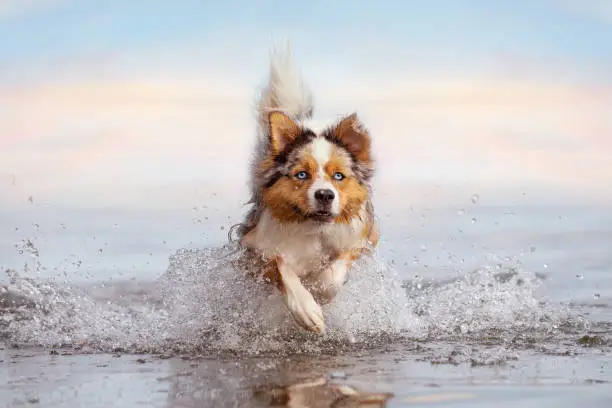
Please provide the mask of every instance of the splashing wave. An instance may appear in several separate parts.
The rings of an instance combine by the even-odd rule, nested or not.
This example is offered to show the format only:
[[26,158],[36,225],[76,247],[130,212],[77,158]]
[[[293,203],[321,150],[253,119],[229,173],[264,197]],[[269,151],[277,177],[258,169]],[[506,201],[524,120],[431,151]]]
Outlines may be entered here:
[[196,250],[179,250],[172,256],[166,273],[154,282],[103,284],[88,288],[23,276],[9,270],[9,284],[0,288],[0,337],[13,346],[68,347],[82,352],[113,351],[160,353],[235,354],[246,355],[312,353],[337,353],[346,350],[380,348],[392,343],[412,347],[429,342],[489,342],[498,344],[527,342],[558,335],[569,328],[581,327],[586,323],[563,307],[538,300],[536,293],[542,279],[510,262],[482,268],[459,278],[447,281],[426,282],[421,279],[410,282],[400,281],[395,270],[376,257],[362,259],[351,272],[349,281],[331,304],[323,307],[329,332],[322,337],[301,331],[294,323],[275,288],[252,280],[231,265],[235,255],[229,247]]

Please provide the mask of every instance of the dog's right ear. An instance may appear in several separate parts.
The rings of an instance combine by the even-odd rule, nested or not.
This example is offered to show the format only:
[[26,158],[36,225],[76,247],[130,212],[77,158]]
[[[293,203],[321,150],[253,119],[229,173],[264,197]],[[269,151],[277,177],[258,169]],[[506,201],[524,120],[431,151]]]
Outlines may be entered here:
[[288,144],[292,142],[300,135],[301,131],[299,126],[294,121],[284,114],[277,111],[269,113],[269,123],[270,127],[269,131],[270,139],[270,144],[273,152],[277,154],[283,151],[283,150]]

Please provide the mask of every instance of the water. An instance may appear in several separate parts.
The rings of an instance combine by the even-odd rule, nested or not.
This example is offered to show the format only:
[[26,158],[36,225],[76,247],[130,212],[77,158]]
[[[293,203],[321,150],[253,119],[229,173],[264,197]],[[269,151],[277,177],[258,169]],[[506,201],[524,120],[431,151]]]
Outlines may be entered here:
[[[35,209],[21,219],[14,215],[2,221],[16,225],[2,235],[2,264],[6,270],[0,296],[0,336],[7,350],[42,350],[74,356],[102,353],[118,355],[142,354],[163,360],[174,356],[189,360],[230,361],[251,367],[253,361],[276,366],[281,358],[308,358],[311,374],[320,368],[322,358],[349,359],[346,372],[330,366],[328,375],[339,370],[350,380],[364,363],[359,356],[377,356],[376,370],[392,375],[396,363],[478,367],[520,367],[523,373],[533,370],[533,363],[543,357],[561,360],[565,358],[593,359],[600,369],[577,380],[575,373],[557,371],[556,378],[568,382],[609,382],[607,355],[612,345],[612,251],[612,214],[602,208],[515,206],[511,208],[483,206],[480,197],[474,194],[465,206],[423,209],[379,209],[384,236],[378,253],[357,263],[346,286],[332,304],[323,308],[329,331],[323,338],[297,329],[274,288],[254,282],[233,266],[234,249],[224,243],[228,227],[240,216],[237,208],[204,212],[200,209],[178,213],[126,213],[102,211],[96,215]],[[249,369],[250,388],[275,370]],[[224,387],[221,396],[244,388]],[[164,214],[175,222],[161,222]],[[202,367],[199,375],[208,376]]]

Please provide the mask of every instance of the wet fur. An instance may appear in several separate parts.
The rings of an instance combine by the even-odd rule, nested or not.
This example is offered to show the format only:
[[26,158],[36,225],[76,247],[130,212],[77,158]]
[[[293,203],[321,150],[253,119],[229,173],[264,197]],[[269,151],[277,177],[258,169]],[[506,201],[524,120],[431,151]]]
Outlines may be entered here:
[[[356,114],[347,115],[318,134],[306,124],[313,114],[312,96],[292,64],[290,49],[272,54],[269,81],[262,91],[257,105],[258,125],[258,137],[251,168],[251,208],[237,230],[240,247],[244,249],[239,266],[277,285],[297,323],[305,329],[318,333],[325,332],[325,324],[320,305],[331,302],[346,280],[352,262],[378,244],[378,234],[372,202],[371,180],[374,173],[370,135]],[[320,191],[329,193],[328,199],[317,198]]]

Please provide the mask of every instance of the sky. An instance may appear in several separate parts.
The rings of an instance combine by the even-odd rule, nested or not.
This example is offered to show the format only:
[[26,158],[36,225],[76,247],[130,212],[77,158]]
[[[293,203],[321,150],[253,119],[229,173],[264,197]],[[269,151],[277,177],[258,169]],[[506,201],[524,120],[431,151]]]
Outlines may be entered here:
[[612,5],[608,0],[529,0],[503,1],[469,0],[389,1],[194,1],[0,0],[0,139],[0,206],[23,207],[31,196],[37,204],[68,207],[188,208],[212,194],[245,202],[248,162],[254,139],[253,99],[265,79],[270,46],[275,42],[291,40],[297,63],[315,95],[315,116],[325,119],[357,111],[372,134],[379,168],[376,181],[382,191],[399,191],[417,201],[419,193],[440,187],[468,195],[475,191],[502,198],[528,191],[536,197],[600,202],[612,199]]

